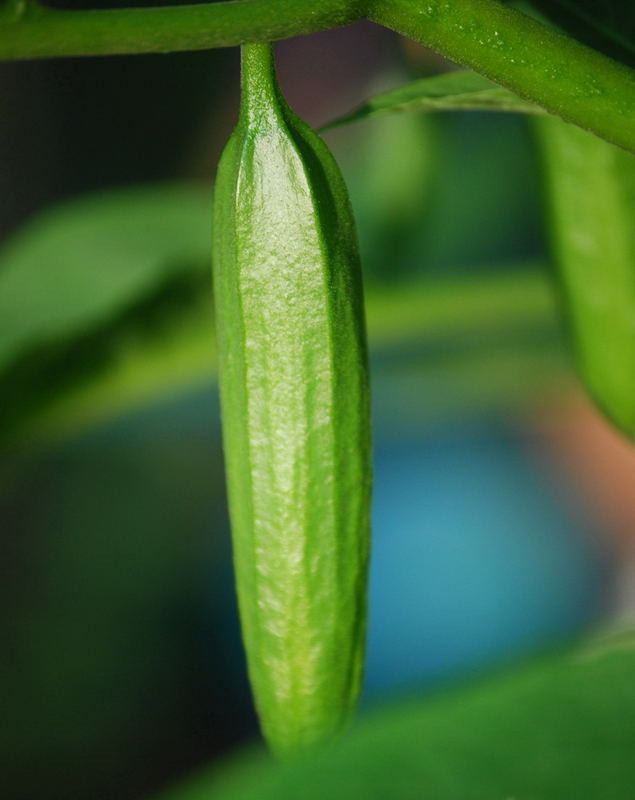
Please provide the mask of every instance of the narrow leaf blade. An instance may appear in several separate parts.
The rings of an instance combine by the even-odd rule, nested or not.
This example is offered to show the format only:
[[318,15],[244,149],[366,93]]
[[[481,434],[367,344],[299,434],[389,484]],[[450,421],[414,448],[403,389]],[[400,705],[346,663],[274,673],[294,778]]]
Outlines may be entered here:
[[324,129],[329,129],[383,114],[402,112],[462,111],[471,110],[539,114],[546,113],[538,105],[522,99],[512,92],[497,85],[470,70],[458,70],[432,77],[420,79],[401,87],[376,95],[365,102],[361,107],[329,123]]

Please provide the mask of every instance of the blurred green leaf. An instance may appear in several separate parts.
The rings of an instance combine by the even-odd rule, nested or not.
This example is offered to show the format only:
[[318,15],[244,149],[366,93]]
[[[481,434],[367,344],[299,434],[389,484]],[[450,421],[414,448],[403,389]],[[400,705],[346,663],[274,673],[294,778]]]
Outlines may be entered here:
[[0,250],[0,372],[25,351],[53,341],[65,341],[106,322],[123,308],[132,306],[180,270],[194,262],[205,263],[210,250],[211,200],[210,191],[195,185],[167,184],[118,190],[73,200],[44,212],[20,229]]
[[391,282],[419,277],[446,276],[511,266],[511,262],[543,253],[538,178],[526,115],[513,114],[395,114],[375,115],[364,124],[362,132],[342,127],[330,137],[340,156],[359,230],[364,276]]
[[407,111],[415,112],[479,110],[484,111],[515,112],[537,114],[545,113],[543,109],[528,101],[522,99],[509,90],[500,87],[481,76],[468,70],[459,70],[417,80],[405,86],[379,94],[368,100],[360,107],[348,114],[334,120],[325,126],[325,130],[382,114]]
[[75,385],[88,382],[106,369],[114,354],[139,347],[142,340],[159,340],[178,318],[204,305],[209,320],[211,193],[200,186],[175,183],[123,189],[77,199],[42,213],[19,231],[0,252],[0,394],[3,399],[0,416],[0,429],[5,435],[34,412],[58,402]]
[[368,321],[371,336],[380,346],[393,342],[408,343],[418,339],[421,344],[461,337],[466,341],[472,341],[476,335],[494,335],[504,330],[507,336],[529,330],[539,321],[546,322],[554,315],[554,304],[546,274],[541,274],[541,264],[529,263],[523,265],[513,264],[499,274],[484,274],[427,282],[375,287],[371,285],[366,298]]
[[582,798],[621,800],[631,797],[635,779],[635,760],[631,754],[635,733],[635,688],[632,677],[635,666],[635,643],[632,634],[513,670],[464,689],[428,698],[414,698],[364,718],[333,744],[286,764],[276,764],[261,753],[248,753],[225,769],[207,774],[163,796],[163,800],[319,800],[375,800],[428,797],[437,800],[575,800]]
[[633,312],[635,297],[635,156],[575,126],[566,124],[553,116],[534,121],[541,156],[553,259],[579,374],[590,396],[611,421],[630,438],[635,437],[635,373],[632,367],[635,357],[635,322]]
[[354,150],[343,163],[359,234],[363,268],[365,279],[374,278],[390,283],[421,273],[426,266],[421,245],[421,234],[426,230],[436,187],[441,177],[439,168],[442,163],[441,138],[435,120],[428,116],[402,114],[375,118],[365,127],[363,136],[356,136]]

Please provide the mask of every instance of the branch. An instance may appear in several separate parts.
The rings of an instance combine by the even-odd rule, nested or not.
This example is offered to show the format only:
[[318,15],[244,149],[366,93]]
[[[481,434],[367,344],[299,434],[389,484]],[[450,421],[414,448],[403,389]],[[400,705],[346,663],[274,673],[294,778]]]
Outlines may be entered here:
[[233,46],[249,42],[274,40],[336,27],[355,21],[363,17],[366,3],[355,0],[231,0],[219,3],[145,8],[112,9],[93,11],[65,11],[31,5],[17,20],[5,14],[0,17],[0,60],[28,59],[67,56],[126,54],[135,53],[162,53]]
[[552,113],[630,151],[635,151],[635,71],[566,36],[558,33],[518,11],[502,4],[497,0],[374,0],[369,15],[372,20],[396,31],[440,53],[452,61],[469,67],[527,100],[534,101]]
[[635,71],[495,0],[234,0],[211,4],[91,11],[62,11],[40,7],[34,0],[11,0],[19,14],[0,11],[0,60],[70,56],[183,51],[238,45],[242,43],[273,40],[333,28],[367,17],[435,50],[456,63],[464,65],[557,115],[635,153]]

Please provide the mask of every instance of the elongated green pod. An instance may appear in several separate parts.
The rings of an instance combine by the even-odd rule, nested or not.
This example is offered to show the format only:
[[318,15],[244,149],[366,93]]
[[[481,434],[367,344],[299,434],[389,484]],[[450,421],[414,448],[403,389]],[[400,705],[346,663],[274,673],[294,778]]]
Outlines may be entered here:
[[371,471],[368,379],[360,268],[355,228],[346,189],[337,165],[322,140],[289,110],[276,84],[271,46],[258,44],[242,48],[242,98],[239,122],[222,156],[217,173],[213,253],[224,442],[237,590],[249,674],[262,731],[272,750],[283,756],[331,736],[348,717],[359,693],[364,649]]
[[563,297],[579,373],[590,395],[611,421],[629,437],[635,437],[635,157],[585,131],[552,117],[535,119],[544,162],[552,248]]

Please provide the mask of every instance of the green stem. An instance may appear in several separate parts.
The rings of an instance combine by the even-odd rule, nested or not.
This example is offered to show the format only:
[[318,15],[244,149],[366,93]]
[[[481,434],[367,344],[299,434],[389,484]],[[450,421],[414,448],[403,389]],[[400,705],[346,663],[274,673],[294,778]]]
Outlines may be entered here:
[[629,150],[635,151],[635,71],[570,38],[558,33],[520,12],[495,0],[375,0],[370,10],[370,18],[440,53],[452,61],[469,67],[528,100],[534,101],[552,113]]
[[221,3],[143,8],[112,9],[93,11],[64,11],[40,7],[30,10],[18,23],[5,17],[0,24],[0,60],[30,59],[69,56],[172,52],[215,48],[285,38],[340,26],[364,17],[365,4],[355,0],[319,0],[313,3],[306,0],[233,0]]
[[241,114],[247,124],[253,123],[265,117],[275,116],[279,113],[277,97],[278,92],[274,62],[272,43],[244,44],[241,48]]

